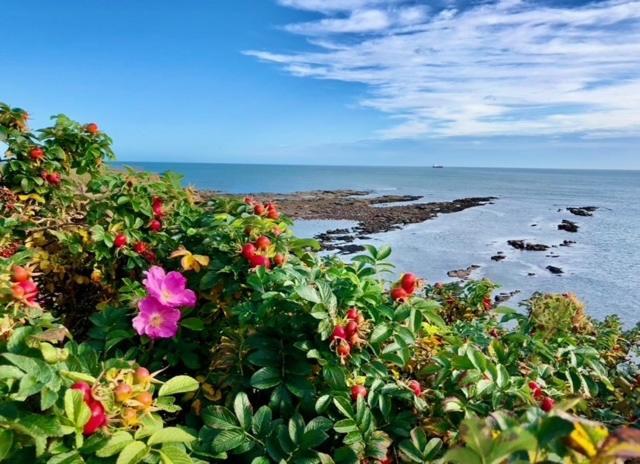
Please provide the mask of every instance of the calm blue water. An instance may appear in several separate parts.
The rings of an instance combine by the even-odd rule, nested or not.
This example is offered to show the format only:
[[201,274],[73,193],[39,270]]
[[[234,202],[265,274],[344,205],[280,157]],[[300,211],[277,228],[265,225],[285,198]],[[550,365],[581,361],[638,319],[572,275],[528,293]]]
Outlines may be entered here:
[[[591,314],[597,317],[618,313],[629,326],[640,320],[637,305],[640,293],[640,171],[599,171],[467,168],[333,167],[193,164],[128,163],[133,166],[156,172],[172,170],[185,175],[185,183],[204,189],[215,189],[234,193],[257,192],[287,192],[321,189],[354,189],[371,190],[377,193],[417,194],[425,196],[425,201],[449,200],[471,196],[499,196],[495,204],[447,215],[403,229],[373,236],[371,243],[392,245],[394,251],[392,258],[399,271],[413,271],[432,281],[447,281],[446,272],[473,264],[482,266],[473,277],[489,277],[502,285],[502,291],[521,290],[523,298],[535,291],[576,292],[587,304]],[[577,241],[575,246],[552,248],[552,258],[546,252],[519,252],[506,245],[507,239],[520,239],[553,245],[567,239]],[[566,212],[566,206],[600,206],[594,217],[578,217]],[[309,235],[333,225],[315,221],[297,226],[298,233]],[[555,228],[564,219],[570,219],[581,225],[577,234],[560,231]],[[548,264],[560,267],[566,272],[561,276],[553,276],[545,268]],[[497,251],[503,251],[508,258],[498,263],[489,260]]]

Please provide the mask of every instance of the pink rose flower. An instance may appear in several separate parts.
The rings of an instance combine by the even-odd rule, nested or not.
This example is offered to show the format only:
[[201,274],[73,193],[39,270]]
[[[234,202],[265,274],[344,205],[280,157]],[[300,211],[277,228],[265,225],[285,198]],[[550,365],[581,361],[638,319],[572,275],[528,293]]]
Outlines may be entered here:
[[175,337],[178,329],[178,323],[181,318],[181,313],[179,309],[165,305],[152,296],[148,296],[140,301],[138,305],[140,312],[132,321],[133,326],[139,335],[145,335],[152,339],[172,338]]
[[152,266],[146,273],[146,278],[143,282],[147,290],[148,294],[158,300],[161,304],[175,308],[182,307],[194,307],[196,304],[196,294],[191,290],[186,287],[187,282],[185,277],[180,273],[174,271],[167,273],[160,266]]

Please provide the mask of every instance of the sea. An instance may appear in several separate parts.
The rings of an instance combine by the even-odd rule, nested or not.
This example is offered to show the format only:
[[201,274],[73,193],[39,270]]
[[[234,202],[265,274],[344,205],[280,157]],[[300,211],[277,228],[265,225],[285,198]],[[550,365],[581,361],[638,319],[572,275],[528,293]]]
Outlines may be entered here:
[[[474,168],[306,166],[217,164],[149,163],[117,163],[155,172],[173,171],[184,175],[184,185],[233,193],[267,192],[286,193],[298,191],[348,189],[371,191],[373,195],[396,194],[422,195],[424,202],[443,201],[475,196],[497,196],[495,203],[450,214],[444,214],[432,220],[372,236],[365,242],[378,246],[389,244],[393,251],[391,260],[396,267],[396,276],[409,270],[432,282],[455,280],[447,276],[447,271],[478,265],[471,278],[488,278],[502,286],[497,292],[520,292],[505,305],[516,307],[535,291],[576,293],[586,304],[588,313],[598,319],[617,313],[627,327],[633,327],[640,319],[640,171],[524,169]],[[356,225],[347,221],[322,221],[296,221],[295,230],[299,236],[309,237],[332,228]],[[519,251],[506,244],[511,238],[552,246],[547,252]],[[591,218],[572,215],[566,207],[594,206],[598,208]],[[565,218],[580,225],[577,234],[558,230],[557,226]],[[554,275],[545,268],[550,265],[561,268],[564,274]],[[490,259],[500,251],[507,257],[499,263]],[[557,246],[566,239],[577,242],[567,247]]]

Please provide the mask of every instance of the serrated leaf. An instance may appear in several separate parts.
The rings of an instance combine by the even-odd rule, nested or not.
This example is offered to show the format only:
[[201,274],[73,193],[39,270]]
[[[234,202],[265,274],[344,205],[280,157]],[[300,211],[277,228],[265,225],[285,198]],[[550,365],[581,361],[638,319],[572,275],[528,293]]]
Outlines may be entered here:
[[211,448],[214,453],[219,453],[232,450],[242,445],[246,439],[242,430],[238,429],[228,429],[220,432],[212,441]]
[[249,430],[251,427],[253,411],[251,405],[247,396],[244,392],[240,392],[235,397],[233,406],[235,414],[238,420],[241,427],[245,430]]
[[81,429],[89,420],[91,416],[91,411],[84,401],[84,396],[82,392],[70,389],[66,391],[64,399],[65,413],[68,419],[74,424],[77,429]]
[[159,397],[194,391],[199,388],[199,384],[197,380],[189,376],[184,375],[180,375],[170,379],[161,386],[158,393]]
[[105,445],[96,451],[96,456],[101,457],[109,457],[119,453],[129,443],[133,441],[133,437],[128,432],[124,431],[117,431],[109,438]]
[[281,383],[280,371],[278,369],[271,367],[263,367],[254,373],[250,379],[250,383],[252,387],[263,390],[275,387]]
[[269,431],[271,425],[272,417],[272,413],[271,409],[267,406],[261,406],[256,412],[253,418],[252,424],[252,428],[255,434],[259,436],[266,435]]
[[146,443],[150,446],[161,443],[189,443],[197,438],[196,437],[185,431],[177,427],[168,427],[160,430],[152,434]]
[[237,418],[227,409],[221,406],[215,406],[206,407],[202,414],[202,418],[205,424],[215,429],[225,430],[238,428]]
[[148,450],[147,446],[143,442],[139,441],[133,441],[126,445],[119,455],[116,461],[116,464],[135,464],[141,461],[147,454]]

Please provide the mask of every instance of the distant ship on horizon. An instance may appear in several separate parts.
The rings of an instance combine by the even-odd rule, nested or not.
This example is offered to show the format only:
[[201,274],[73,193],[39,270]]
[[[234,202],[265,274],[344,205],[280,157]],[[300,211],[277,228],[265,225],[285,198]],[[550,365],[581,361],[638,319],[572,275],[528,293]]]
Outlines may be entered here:
[[433,168],[437,168],[440,169],[445,167],[443,165],[435,164],[431,167]]

